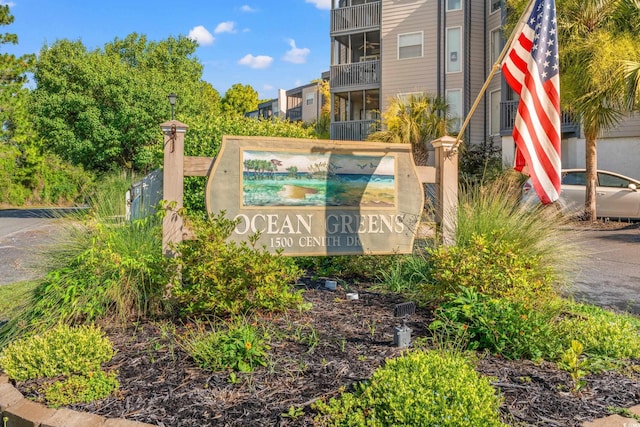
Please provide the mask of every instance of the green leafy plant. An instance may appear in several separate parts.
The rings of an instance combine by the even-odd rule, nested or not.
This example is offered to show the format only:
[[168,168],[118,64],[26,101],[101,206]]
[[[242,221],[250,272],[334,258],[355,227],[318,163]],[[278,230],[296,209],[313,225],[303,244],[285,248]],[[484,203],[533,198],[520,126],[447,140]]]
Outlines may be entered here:
[[478,426],[501,426],[499,412],[500,398],[496,395],[489,378],[482,376],[475,371],[469,361],[461,356],[439,351],[413,351],[401,357],[389,360],[385,366],[376,370],[369,381],[357,384],[354,392],[346,392],[335,398],[318,401],[311,407],[319,412],[314,421],[320,426],[457,426],[461,425]]
[[578,340],[572,340],[571,346],[560,355],[560,359],[557,364],[559,368],[569,372],[572,379],[573,384],[572,391],[577,394],[587,383],[582,379],[588,372],[589,366],[589,362],[586,357],[582,357],[583,349],[583,345]]
[[175,261],[182,278],[171,290],[183,313],[187,314],[224,316],[242,314],[258,311],[277,312],[302,305],[301,291],[293,291],[293,285],[302,274],[291,258],[269,253],[266,249],[255,247],[256,236],[252,237],[249,242],[228,242],[227,239],[238,222],[224,218],[224,212],[210,219],[190,218],[189,225],[197,239],[183,242],[178,249],[181,254]]
[[72,327],[62,324],[45,332],[14,341],[4,348],[0,354],[0,365],[9,377],[17,381],[23,381],[36,378],[50,378],[58,375],[85,374],[99,371],[102,363],[111,359],[114,354],[111,342],[99,328],[92,326],[84,326]]
[[267,366],[268,335],[263,331],[245,322],[238,321],[225,324],[223,328],[207,331],[201,328],[190,332],[183,340],[181,344],[201,368],[212,371],[218,371],[230,369],[242,372],[252,372],[256,366]]
[[102,371],[89,372],[84,375],[74,375],[62,381],[57,381],[50,385],[44,387],[43,391],[46,401],[49,406],[56,407],[79,403],[92,402],[106,397],[119,389],[119,383],[116,372],[107,373]]
[[92,208],[87,215],[67,218],[60,229],[59,241],[44,256],[41,267],[48,272],[45,279],[37,284],[23,310],[0,330],[0,347],[25,332],[36,332],[44,330],[58,323],[89,323],[107,318],[112,322],[123,322],[135,318],[158,315],[164,312],[168,303],[162,296],[171,275],[169,260],[162,255],[161,217],[151,216],[139,221],[129,222],[124,217],[124,204],[122,197],[125,180],[107,181],[106,187],[92,198]]
[[[553,205],[546,207],[542,205],[530,206],[521,204],[522,184],[522,175],[506,169],[505,173],[494,179],[485,181],[480,184],[463,186],[460,193],[457,213],[456,246],[473,245],[474,236],[482,236],[506,242],[509,247],[516,248],[528,259],[539,259],[541,265],[550,270],[555,279],[561,284],[575,268],[577,259],[581,252],[579,243],[575,233],[567,226],[571,218],[563,216]],[[561,252],[563,256],[557,256]]]
[[297,419],[304,415],[304,411],[303,408],[296,406],[293,405],[289,407],[287,412],[281,414],[281,417],[285,418],[289,418],[293,420]]
[[566,301],[557,308],[559,319],[555,325],[556,334],[562,338],[564,347],[570,347],[572,340],[578,340],[584,347],[584,352],[592,358],[601,358],[627,359],[640,357],[640,320],[635,316],[623,313],[617,313],[592,305]]
[[561,347],[562,341],[555,337],[551,324],[553,313],[528,306],[522,303],[484,295],[471,288],[461,287],[459,293],[449,296],[449,300],[441,305],[436,311],[436,318],[430,325],[430,329],[436,333],[450,341],[462,340],[468,342],[468,348],[474,350],[485,349],[511,359],[525,358],[553,360]]
[[531,304],[543,303],[556,296],[552,285],[555,278],[552,270],[544,266],[540,257],[534,257],[526,254],[513,242],[502,239],[501,233],[488,235],[475,235],[464,245],[437,248],[429,251],[430,259],[429,282],[420,286],[424,293],[442,299],[447,294],[455,294],[459,287],[473,288],[481,293]]

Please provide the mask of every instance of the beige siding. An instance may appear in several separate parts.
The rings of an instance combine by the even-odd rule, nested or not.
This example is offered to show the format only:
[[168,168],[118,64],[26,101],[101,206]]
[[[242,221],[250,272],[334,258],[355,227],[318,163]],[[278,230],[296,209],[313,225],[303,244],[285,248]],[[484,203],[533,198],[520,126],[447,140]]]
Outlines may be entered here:
[[[312,122],[317,120],[320,111],[318,87],[316,85],[312,85],[303,88],[302,93],[302,120],[305,122]],[[307,105],[307,98],[308,96],[312,97],[313,102]]]
[[[398,2],[391,0],[382,0],[381,41],[381,108],[383,112],[388,106],[388,101],[399,93],[422,92],[436,93],[436,47],[434,42],[437,38],[436,17],[436,9],[433,1],[422,0]],[[423,57],[398,60],[398,35],[418,31],[423,31]]]
[[635,137],[637,138],[640,134],[640,115],[636,113],[630,116],[624,120],[617,126],[613,129],[603,132],[603,137],[608,138],[616,138]]

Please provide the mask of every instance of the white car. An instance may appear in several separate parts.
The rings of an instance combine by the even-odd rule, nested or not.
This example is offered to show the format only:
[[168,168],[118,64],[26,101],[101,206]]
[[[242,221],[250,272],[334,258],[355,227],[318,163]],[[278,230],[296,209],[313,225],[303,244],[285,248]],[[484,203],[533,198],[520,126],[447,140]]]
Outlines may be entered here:
[[[598,170],[597,175],[596,202],[596,213],[599,218],[631,219],[640,220],[640,181],[623,175],[608,171]],[[584,211],[586,188],[586,169],[566,169],[561,172],[561,191],[559,203],[563,210],[570,214]],[[529,179],[523,186],[523,203],[540,203],[537,195]]]

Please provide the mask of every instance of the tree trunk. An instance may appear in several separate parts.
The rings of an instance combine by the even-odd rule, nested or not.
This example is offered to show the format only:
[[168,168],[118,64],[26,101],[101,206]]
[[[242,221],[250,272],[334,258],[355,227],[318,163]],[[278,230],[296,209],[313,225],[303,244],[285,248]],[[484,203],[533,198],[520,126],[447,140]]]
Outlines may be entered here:
[[414,160],[415,165],[420,166],[426,166],[427,164],[429,153],[427,146],[423,141],[418,143],[413,143],[412,148]]
[[596,135],[585,135],[586,173],[586,183],[585,206],[585,217],[590,221],[596,221],[597,217],[596,204],[597,170],[597,144]]

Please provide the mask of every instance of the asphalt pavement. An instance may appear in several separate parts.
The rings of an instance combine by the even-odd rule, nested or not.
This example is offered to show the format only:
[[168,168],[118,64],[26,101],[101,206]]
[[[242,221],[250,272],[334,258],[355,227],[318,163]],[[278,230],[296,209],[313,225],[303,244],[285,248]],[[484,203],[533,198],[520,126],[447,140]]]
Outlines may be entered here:
[[56,239],[60,232],[60,223],[63,217],[78,210],[74,208],[68,209],[12,209],[0,210],[0,285],[8,284],[21,281],[30,280],[40,277],[44,274],[40,267],[40,257],[49,246],[56,244]]
[[592,303],[604,307],[627,311],[640,315],[640,222],[620,224],[609,227],[578,230],[578,241],[585,253],[573,278],[575,282],[572,293],[576,300]]

